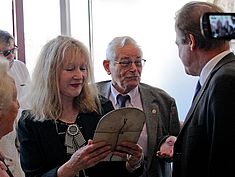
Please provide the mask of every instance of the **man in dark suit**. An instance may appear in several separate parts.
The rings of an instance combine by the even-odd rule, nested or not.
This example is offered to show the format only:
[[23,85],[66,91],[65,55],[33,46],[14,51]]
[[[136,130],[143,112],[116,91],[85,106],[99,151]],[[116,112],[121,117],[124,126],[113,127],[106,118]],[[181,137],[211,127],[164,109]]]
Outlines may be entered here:
[[[111,75],[112,81],[103,81],[96,84],[101,94],[112,101],[114,107],[119,108],[117,97],[117,95],[128,95],[128,99],[125,104],[126,107],[135,107],[144,111],[146,116],[146,123],[140,136],[138,143],[143,148],[145,163],[145,169],[142,177],[171,177],[171,164],[156,156],[156,154],[162,142],[167,141],[173,141],[170,139],[179,134],[180,127],[176,105],[175,100],[171,97],[163,90],[140,82],[141,75],[143,66],[146,60],[142,59],[142,52],[135,40],[127,36],[114,38],[109,44],[106,51],[106,59],[102,62],[107,74]],[[172,151],[173,147],[169,145],[167,151]]]
[[202,36],[200,28],[200,16],[206,12],[222,12],[222,9],[213,4],[205,2],[194,2],[186,3],[177,13],[175,25],[176,35],[176,41],[179,51],[179,56],[184,66],[186,73],[193,76],[200,76],[199,80],[201,85],[201,89],[196,96],[187,115],[180,133],[177,138],[174,147],[173,177],[222,177],[234,176],[235,142],[235,56],[230,50],[229,41],[208,39]]

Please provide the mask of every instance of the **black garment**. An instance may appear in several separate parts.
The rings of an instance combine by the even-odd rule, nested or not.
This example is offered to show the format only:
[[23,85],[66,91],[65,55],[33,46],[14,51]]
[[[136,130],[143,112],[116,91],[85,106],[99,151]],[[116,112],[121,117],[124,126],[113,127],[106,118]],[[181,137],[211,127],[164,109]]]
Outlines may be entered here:
[[[235,145],[235,108],[235,55],[231,53],[221,59],[212,70],[197,97],[193,103],[186,117],[182,128],[174,145],[173,177],[227,177],[234,173]],[[225,152],[229,152],[229,155],[225,155]]]
[[[64,142],[65,134],[58,134],[55,124],[55,120],[47,120],[42,122],[33,120],[30,111],[23,111],[22,115],[19,121],[18,128],[18,132],[19,140],[21,144],[20,149],[20,156],[22,168],[24,171],[27,177],[35,176],[50,177],[56,177],[57,169],[63,164],[70,159],[71,155],[66,153],[66,148]],[[119,161],[117,162],[100,162],[95,166],[85,170],[86,175],[90,177],[135,177],[139,176],[142,172],[141,168],[133,172],[134,173],[129,173],[126,169],[124,161]],[[104,114],[100,115],[95,112],[89,113],[83,113],[79,114],[77,121],[78,126],[84,137],[86,141],[93,138],[94,132],[97,124],[101,117],[105,114],[114,109],[111,102],[104,98],[101,101],[103,113]],[[81,171],[78,177],[84,177],[83,172]],[[61,126],[67,126],[66,124],[64,125],[58,125]],[[61,128],[59,131],[63,131]]]

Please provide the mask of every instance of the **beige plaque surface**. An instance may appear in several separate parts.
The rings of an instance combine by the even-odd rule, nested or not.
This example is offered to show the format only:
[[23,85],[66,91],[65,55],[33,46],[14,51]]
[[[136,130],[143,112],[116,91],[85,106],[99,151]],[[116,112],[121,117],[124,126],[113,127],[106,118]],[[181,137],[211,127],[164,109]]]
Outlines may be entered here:
[[[99,122],[95,131],[94,138],[92,139],[96,142],[102,140],[106,141],[107,142],[112,146],[112,150],[114,151],[117,144],[118,144],[123,141],[130,141],[136,143],[137,143],[138,140],[144,124],[145,122],[145,116],[144,112],[139,109],[130,107],[125,107],[123,108],[117,109],[110,112],[103,116],[103,117]],[[121,160],[116,157],[114,157],[112,160]],[[105,160],[111,160],[110,156]]]

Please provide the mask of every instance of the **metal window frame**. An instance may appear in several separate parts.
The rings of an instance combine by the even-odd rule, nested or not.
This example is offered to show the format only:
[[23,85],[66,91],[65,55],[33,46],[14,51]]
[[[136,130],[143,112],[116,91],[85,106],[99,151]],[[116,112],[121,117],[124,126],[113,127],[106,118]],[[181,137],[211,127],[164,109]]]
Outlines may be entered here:
[[61,34],[64,35],[71,36],[71,27],[70,12],[70,0],[60,0],[60,14],[61,30]]
[[17,59],[22,61],[22,62],[26,63],[25,56],[25,45],[24,28],[24,23],[23,6],[23,0],[12,0],[12,15],[13,31],[13,35],[15,38],[15,42],[19,49],[16,56]]
[[[25,50],[25,46],[24,25],[24,17],[23,4],[23,0],[12,0],[12,15],[13,31],[13,35],[15,38],[15,42],[19,49],[16,58],[26,63]],[[71,28],[70,7],[70,0],[60,0],[60,21],[61,25],[60,26],[61,30],[61,34],[64,35],[71,36]],[[92,0],[88,0],[88,4],[89,30],[89,48],[91,56],[92,61],[93,59],[93,29],[92,8]]]

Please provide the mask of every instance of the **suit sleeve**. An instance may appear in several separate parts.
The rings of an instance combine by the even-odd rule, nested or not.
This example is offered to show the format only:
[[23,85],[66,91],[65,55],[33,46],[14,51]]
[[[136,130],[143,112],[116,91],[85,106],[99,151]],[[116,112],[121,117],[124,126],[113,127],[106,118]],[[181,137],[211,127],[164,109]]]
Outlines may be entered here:
[[159,142],[157,150],[159,150],[161,145],[162,145],[169,136],[175,136],[177,137],[179,133],[180,129],[180,124],[178,116],[178,113],[175,101],[174,100],[173,98],[170,104],[170,112],[169,114],[167,135],[161,137],[160,142]]
[[227,176],[234,173],[235,146],[235,116],[234,118],[235,112],[235,76],[234,78],[235,73],[229,74],[217,77],[215,81],[211,81],[211,83],[215,83],[209,86],[210,93],[207,105],[209,105],[209,111],[205,114],[210,115],[206,121],[207,133],[208,137],[207,137],[210,146],[209,151],[209,167],[211,176],[216,176],[216,174],[222,174],[222,176]]
[[178,116],[178,113],[175,101],[172,101],[170,109],[171,110],[170,113],[169,129],[169,135],[178,136],[180,129],[180,124]]

